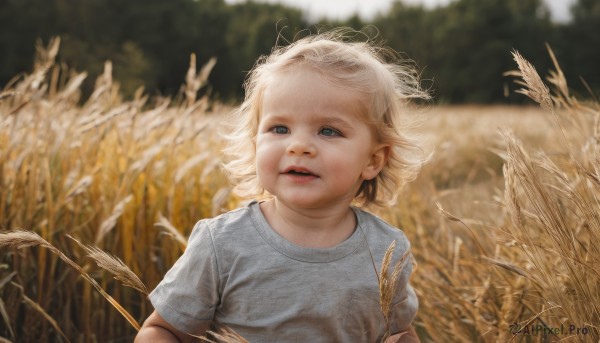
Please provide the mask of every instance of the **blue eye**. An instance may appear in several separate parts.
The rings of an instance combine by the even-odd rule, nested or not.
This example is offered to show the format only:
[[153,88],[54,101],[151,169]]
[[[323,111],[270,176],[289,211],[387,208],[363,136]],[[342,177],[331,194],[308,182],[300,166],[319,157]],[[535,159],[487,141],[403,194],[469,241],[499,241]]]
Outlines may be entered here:
[[270,131],[276,134],[285,134],[289,133],[289,129],[287,127],[283,126],[274,126]]
[[335,129],[329,128],[325,127],[327,128],[322,128],[319,133],[320,135],[327,136],[341,136],[341,133]]

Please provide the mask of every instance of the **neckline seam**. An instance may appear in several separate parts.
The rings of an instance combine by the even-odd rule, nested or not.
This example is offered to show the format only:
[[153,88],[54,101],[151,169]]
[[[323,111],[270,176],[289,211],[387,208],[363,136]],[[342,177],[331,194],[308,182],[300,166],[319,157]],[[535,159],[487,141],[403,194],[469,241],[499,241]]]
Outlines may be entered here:
[[[357,218],[357,225],[356,229],[351,236],[341,243],[331,248],[320,249],[304,247],[296,245],[282,237],[271,228],[259,207],[260,202],[254,201],[247,205],[252,222],[255,229],[266,243],[273,249],[279,253],[293,260],[306,263],[331,263],[347,257],[359,250],[366,243],[364,235],[357,231],[364,231],[361,218],[362,214],[353,207],[352,208]],[[322,254],[329,254],[329,256],[310,256],[311,253]],[[349,245],[340,248],[344,243]],[[341,251],[334,251],[337,249],[344,249]]]

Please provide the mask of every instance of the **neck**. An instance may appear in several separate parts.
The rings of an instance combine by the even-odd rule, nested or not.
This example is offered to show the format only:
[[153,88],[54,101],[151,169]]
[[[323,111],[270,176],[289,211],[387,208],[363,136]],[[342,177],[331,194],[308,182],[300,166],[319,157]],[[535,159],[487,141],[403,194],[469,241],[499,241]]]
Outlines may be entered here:
[[339,244],[351,236],[355,229],[356,225],[356,219],[354,213],[348,204],[341,204],[337,206],[329,208],[309,209],[289,207],[275,198],[267,202],[261,204],[261,209],[268,222],[275,231],[289,241],[300,246],[312,248],[328,248]]

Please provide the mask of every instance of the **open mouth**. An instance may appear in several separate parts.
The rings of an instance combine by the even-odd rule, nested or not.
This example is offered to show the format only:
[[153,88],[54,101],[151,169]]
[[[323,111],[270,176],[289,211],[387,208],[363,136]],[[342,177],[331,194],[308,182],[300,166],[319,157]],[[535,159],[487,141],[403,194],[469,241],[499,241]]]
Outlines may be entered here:
[[290,167],[284,171],[284,174],[289,175],[303,177],[317,177],[317,175],[316,175],[307,169],[300,167]]
[[315,175],[309,172],[299,171],[291,170],[286,173],[288,174],[302,176],[313,176]]

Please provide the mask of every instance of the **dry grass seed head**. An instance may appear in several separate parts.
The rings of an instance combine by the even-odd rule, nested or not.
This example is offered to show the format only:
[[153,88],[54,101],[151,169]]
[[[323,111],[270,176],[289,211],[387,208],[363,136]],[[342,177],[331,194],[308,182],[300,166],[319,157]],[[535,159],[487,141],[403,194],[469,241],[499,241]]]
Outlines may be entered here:
[[16,230],[5,233],[0,233],[0,246],[12,246],[18,248],[37,246],[41,246],[48,249],[62,260],[73,268],[101,294],[111,305],[117,309],[135,329],[139,330],[140,326],[130,313],[126,310],[111,296],[88,274],[76,263],[54,246],[35,233],[30,231],[20,230]]
[[554,89],[558,91],[558,98],[566,102],[565,105],[569,105],[573,104],[569,92],[566,79],[564,74],[550,46],[546,43],[546,47],[555,68],[555,71],[550,71],[550,75],[547,79],[553,86],[554,84]]
[[208,83],[208,77],[212,69],[217,61],[215,57],[210,58],[208,62],[203,66],[198,74],[196,74],[196,54],[192,53],[190,56],[190,62],[188,70],[186,74],[186,81],[184,91],[188,106],[193,105],[196,101],[197,93],[199,89],[200,89]]
[[521,72],[521,75],[525,83],[526,88],[520,89],[518,92],[527,96],[541,105],[546,110],[552,111],[553,105],[548,87],[543,83],[539,75],[534,67],[516,51],[512,52],[515,61],[516,61]]
[[[233,330],[225,326],[217,324],[213,324],[213,329],[206,332],[209,338],[205,337],[194,336],[205,342],[218,343],[248,343],[248,341],[238,334]],[[211,340],[216,338],[216,341]]]
[[114,275],[114,278],[123,283],[123,285],[136,289],[146,295],[149,294],[146,287],[135,273],[118,258],[111,255],[102,250],[97,247],[88,245],[84,245],[76,239],[68,235],[66,236],[74,241],[87,252],[88,257],[92,258],[97,264],[101,268]]
[[381,271],[379,277],[380,305],[381,309],[387,329],[384,337],[384,341],[390,334],[390,312],[393,299],[397,291],[399,277],[403,270],[406,263],[410,256],[410,250],[405,251],[403,255],[394,266],[390,275],[390,269],[392,262],[394,249],[395,251],[396,241],[394,240],[387,249],[382,260]]
[[187,240],[184,235],[181,234],[177,228],[170,223],[168,219],[164,217],[160,212],[159,215],[159,220],[154,226],[162,229],[162,233],[174,239],[179,245],[182,251],[187,247]]
[[53,246],[36,233],[31,231],[19,230],[11,231],[0,233],[0,246],[10,246],[14,247],[18,249],[35,246],[39,245],[48,248],[53,248]]
[[3,100],[12,97],[14,97],[17,93],[13,91],[7,91],[3,92],[0,92],[0,100]]
[[125,206],[133,199],[133,195],[129,195],[117,203],[113,209],[113,211],[109,217],[104,220],[101,224],[96,236],[95,244],[99,244],[112,228],[116,225],[117,221],[121,216],[125,210]]
[[451,221],[458,222],[463,222],[459,218],[451,214],[445,210],[443,209],[442,205],[438,202],[436,201],[435,203],[438,210],[438,213],[447,219]]
[[505,200],[505,205],[512,220],[513,225],[518,228],[522,230],[525,220],[521,210],[521,208],[517,194],[518,193],[516,183],[516,179],[512,165],[508,164],[504,164],[503,169],[505,180],[505,194],[504,202]]

